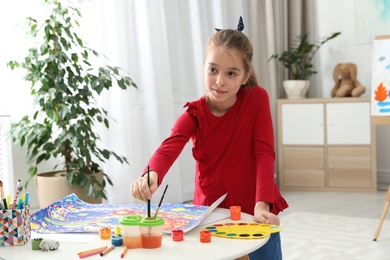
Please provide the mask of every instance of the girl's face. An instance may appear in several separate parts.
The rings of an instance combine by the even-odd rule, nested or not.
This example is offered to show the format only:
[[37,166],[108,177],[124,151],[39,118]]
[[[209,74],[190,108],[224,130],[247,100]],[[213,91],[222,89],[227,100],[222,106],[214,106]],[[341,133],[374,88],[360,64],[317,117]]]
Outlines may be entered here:
[[229,108],[236,102],[236,95],[242,85],[245,84],[249,77],[250,73],[245,71],[241,58],[237,52],[233,50],[228,50],[222,47],[209,47],[208,51],[207,51],[204,64],[205,86],[208,93],[207,94],[210,102],[215,106],[222,108]]

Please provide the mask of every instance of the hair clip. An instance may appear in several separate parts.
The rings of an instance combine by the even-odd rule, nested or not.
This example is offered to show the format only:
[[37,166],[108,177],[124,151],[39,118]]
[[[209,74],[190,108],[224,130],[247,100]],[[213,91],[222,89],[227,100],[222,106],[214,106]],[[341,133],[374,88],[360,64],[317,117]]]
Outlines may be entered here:
[[[240,16],[238,25],[237,27],[237,31],[243,31],[244,27],[244,25],[243,21],[242,16]],[[223,29],[215,28],[216,31],[220,31]]]
[[240,15],[239,22],[237,27],[237,31],[243,31],[244,27],[244,25],[242,17]]

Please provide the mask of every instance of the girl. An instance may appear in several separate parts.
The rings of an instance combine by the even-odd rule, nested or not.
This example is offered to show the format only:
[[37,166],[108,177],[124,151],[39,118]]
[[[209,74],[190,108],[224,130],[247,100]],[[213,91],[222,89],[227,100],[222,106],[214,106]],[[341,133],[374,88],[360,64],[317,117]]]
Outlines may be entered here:
[[[256,77],[252,67],[253,48],[248,38],[242,32],[243,24],[240,16],[240,22],[237,30],[228,29],[224,30],[219,30],[212,36],[208,43],[205,54],[203,67],[205,88],[207,93],[198,100],[186,104],[187,109],[177,120],[174,125],[170,136],[163,142],[150,159],[148,164],[150,168],[150,189],[144,172],[132,185],[132,193],[134,197],[145,201],[151,197],[161,183],[166,173],[177,158],[190,138],[193,144],[193,156],[196,161],[195,187],[193,204],[210,205],[222,195],[228,193],[227,198],[218,206],[226,208],[235,205],[241,206],[242,211],[254,216],[254,221],[279,225],[278,213],[288,207],[286,202],[281,195],[274,181],[274,163],[275,159],[273,127],[268,96],[266,91],[257,85]],[[251,259],[282,259],[280,239],[279,233],[274,233],[265,245],[249,255]]]

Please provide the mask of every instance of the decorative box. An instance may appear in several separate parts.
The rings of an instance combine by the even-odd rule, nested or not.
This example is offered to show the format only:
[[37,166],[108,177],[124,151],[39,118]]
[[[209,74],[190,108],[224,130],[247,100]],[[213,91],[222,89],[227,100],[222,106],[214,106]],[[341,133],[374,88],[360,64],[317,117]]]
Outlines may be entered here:
[[22,209],[4,210],[0,210],[0,247],[5,246],[18,246],[25,245],[30,239],[31,234],[30,221],[30,206],[28,205]]

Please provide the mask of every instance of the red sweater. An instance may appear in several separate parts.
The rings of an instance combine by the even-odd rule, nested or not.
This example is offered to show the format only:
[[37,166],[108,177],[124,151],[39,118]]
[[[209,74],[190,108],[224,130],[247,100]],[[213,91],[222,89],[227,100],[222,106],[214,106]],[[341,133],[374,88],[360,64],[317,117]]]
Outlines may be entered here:
[[185,104],[186,110],[177,120],[172,129],[171,135],[165,140],[152,156],[148,164],[150,168],[159,174],[159,185],[170,168],[181,152],[187,142],[191,139],[193,143],[193,156],[196,161],[194,204],[205,205],[209,206],[223,194],[228,193],[227,197],[219,206],[226,208],[235,205],[241,206],[242,211],[253,215],[256,202],[261,201],[270,202],[270,211],[276,214],[289,206],[281,195],[274,181],[274,167],[275,159],[273,127],[268,96],[267,92],[262,87],[241,88],[237,95],[237,101],[221,118],[212,114],[207,105],[203,95],[199,100]]

